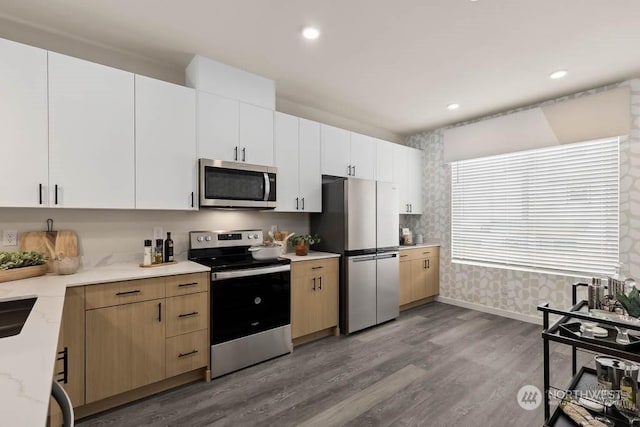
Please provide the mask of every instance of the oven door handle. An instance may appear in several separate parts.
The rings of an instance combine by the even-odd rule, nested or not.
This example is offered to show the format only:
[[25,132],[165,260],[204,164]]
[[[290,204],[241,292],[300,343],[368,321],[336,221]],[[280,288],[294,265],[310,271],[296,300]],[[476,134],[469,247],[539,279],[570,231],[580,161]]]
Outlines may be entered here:
[[270,180],[269,178],[269,174],[265,172],[264,174],[263,172],[264,182],[264,201],[268,201],[270,196],[271,188]]
[[268,274],[281,272],[290,271],[290,265],[288,264],[286,265],[282,265],[271,267],[257,268],[238,270],[234,271],[216,272],[212,272],[211,276],[213,281],[252,276]]

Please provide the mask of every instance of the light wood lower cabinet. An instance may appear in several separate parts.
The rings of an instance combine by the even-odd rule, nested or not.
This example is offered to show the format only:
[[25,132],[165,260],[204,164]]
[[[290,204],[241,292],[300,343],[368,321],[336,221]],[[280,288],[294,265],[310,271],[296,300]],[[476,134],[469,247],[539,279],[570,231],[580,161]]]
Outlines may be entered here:
[[401,308],[411,308],[413,304],[436,296],[439,292],[439,247],[431,247],[429,248],[419,248],[400,251],[400,287],[399,298]]
[[[176,379],[189,375],[192,379],[195,370],[209,368],[209,272],[182,275],[135,280],[69,288],[66,295],[59,343],[60,351],[67,349],[67,383],[62,385],[69,394],[76,412],[84,416],[145,396],[145,387],[160,390],[177,385]],[[50,425],[60,425],[59,408],[52,403]],[[63,362],[56,362],[56,373],[62,372]],[[55,375],[55,379],[61,379],[63,375]]]
[[291,318],[292,340],[332,328],[337,328],[338,322],[338,286],[339,282],[338,271],[338,258],[309,261],[301,261],[292,263],[291,272]]

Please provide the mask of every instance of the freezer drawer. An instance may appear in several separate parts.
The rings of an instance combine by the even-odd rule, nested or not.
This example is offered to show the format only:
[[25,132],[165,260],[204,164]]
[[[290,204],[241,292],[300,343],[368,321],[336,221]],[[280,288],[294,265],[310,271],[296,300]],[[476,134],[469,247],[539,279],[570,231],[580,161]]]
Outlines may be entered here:
[[377,273],[377,323],[380,323],[397,318],[399,315],[399,252],[389,252],[387,253],[378,254],[376,263]]
[[377,317],[376,302],[377,298],[376,285],[376,255],[346,257],[346,333],[350,333],[375,325]]

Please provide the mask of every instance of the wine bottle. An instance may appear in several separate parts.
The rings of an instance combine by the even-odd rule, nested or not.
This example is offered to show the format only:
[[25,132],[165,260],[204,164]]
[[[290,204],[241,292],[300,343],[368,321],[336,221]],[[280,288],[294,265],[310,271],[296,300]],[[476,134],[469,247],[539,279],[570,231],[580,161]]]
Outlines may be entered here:
[[167,238],[164,243],[164,262],[173,262],[174,260],[174,254],[173,249],[174,243],[172,239],[171,238],[171,233],[167,231]]

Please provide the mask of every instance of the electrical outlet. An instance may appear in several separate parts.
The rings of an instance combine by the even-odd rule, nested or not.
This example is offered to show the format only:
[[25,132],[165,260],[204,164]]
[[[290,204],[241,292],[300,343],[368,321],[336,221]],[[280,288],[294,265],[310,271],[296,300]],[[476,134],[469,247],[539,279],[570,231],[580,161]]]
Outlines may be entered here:
[[3,246],[17,246],[18,242],[18,234],[17,230],[4,230],[3,233]]
[[162,239],[164,238],[163,227],[159,226],[157,226],[153,228],[153,235],[154,240],[158,239]]

